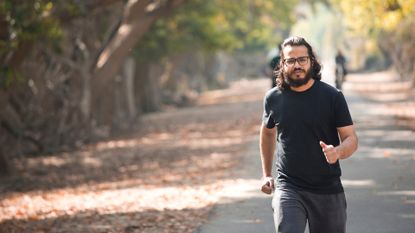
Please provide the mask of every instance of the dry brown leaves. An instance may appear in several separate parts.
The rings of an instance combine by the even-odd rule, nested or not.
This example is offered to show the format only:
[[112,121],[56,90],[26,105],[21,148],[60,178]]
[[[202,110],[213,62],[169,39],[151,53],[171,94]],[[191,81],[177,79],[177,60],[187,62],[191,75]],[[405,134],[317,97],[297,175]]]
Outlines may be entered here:
[[66,232],[102,232],[179,233],[194,232],[207,218],[209,212],[218,199],[221,191],[233,170],[238,164],[241,153],[257,131],[260,122],[262,96],[268,84],[265,80],[261,82],[239,82],[227,90],[211,92],[203,95],[199,106],[149,115],[143,118],[137,126],[137,133],[133,136],[115,139],[86,146],[80,150],[28,159],[24,163],[16,160],[16,176],[2,180],[0,187],[0,232]]

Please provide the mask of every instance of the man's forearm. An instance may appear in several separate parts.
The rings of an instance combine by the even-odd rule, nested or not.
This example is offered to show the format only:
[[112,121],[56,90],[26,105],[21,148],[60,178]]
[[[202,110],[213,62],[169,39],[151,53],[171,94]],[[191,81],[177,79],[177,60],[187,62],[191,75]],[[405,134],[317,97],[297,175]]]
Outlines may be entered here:
[[260,137],[260,152],[261,156],[262,166],[263,177],[271,176],[272,168],[273,157],[275,149],[275,143],[276,135],[275,130],[269,131],[263,127],[261,128]]
[[358,140],[356,135],[352,135],[345,138],[345,140],[339,145],[338,145],[336,149],[340,151],[340,155],[339,159],[345,159],[349,157],[357,150],[358,144]]

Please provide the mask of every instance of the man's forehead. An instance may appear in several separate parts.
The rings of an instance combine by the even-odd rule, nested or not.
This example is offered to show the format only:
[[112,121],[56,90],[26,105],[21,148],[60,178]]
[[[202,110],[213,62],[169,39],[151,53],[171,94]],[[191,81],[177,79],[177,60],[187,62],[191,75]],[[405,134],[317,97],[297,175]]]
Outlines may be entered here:
[[284,47],[283,50],[284,57],[291,57],[292,55],[295,56],[306,56],[308,55],[308,51],[307,47],[303,45],[295,46],[288,45]]

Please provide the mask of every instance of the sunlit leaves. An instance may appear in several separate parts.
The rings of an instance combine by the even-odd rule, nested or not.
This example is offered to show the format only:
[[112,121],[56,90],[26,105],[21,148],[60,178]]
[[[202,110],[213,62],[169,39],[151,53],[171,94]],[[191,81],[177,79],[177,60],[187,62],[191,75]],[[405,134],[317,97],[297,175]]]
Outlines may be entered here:
[[332,0],[340,9],[344,15],[349,28],[356,34],[371,35],[376,35],[381,31],[393,31],[404,18],[409,17],[413,17],[415,12],[415,0],[348,0],[346,1]]
[[147,60],[150,58],[156,59],[178,51],[199,49],[208,51],[221,50],[250,50],[263,49],[275,46],[281,39],[279,34],[282,30],[286,30],[292,21],[292,9],[295,5],[294,1],[276,0],[272,1],[266,0],[232,0],[228,1],[216,0],[207,1],[199,0],[189,0],[187,4],[180,9],[174,16],[166,20],[160,20],[156,25],[140,44],[136,51],[136,56]]

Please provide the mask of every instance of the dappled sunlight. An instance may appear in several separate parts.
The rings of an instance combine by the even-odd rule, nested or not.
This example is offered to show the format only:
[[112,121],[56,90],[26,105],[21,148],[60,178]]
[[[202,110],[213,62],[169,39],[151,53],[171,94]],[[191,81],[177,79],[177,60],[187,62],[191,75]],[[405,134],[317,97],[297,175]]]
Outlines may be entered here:
[[127,148],[136,147],[140,145],[153,145],[161,142],[164,141],[170,140],[174,138],[174,135],[169,133],[152,133],[154,134],[150,134],[143,137],[130,139],[112,140],[111,141],[101,142],[97,143],[95,147],[97,151],[107,150],[110,149]]
[[223,181],[223,189],[220,194],[221,198],[219,202],[223,204],[224,203],[231,203],[239,201],[244,199],[255,198],[268,198],[271,196],[263,194],[260,190],[261,185],[261,181],[258,177],[258,179],[231,179]]
[[257,101],[263,98],[263,92],[259,92],[255,94],[245,94],[241,97],[228,96],[224,97],[220,96],[216,97],[211,96],[207,97],[204,97],[198,101],[198,104],[202,106],[205,105],[224,104],[234,103],[245,102],[252,102]]
[[[58,189],[62,187],[69,186],[78,192],[92,188],[95,190],[101,190],[151,184],[158,185],[182,185],[183,183],[196,182],[198,183],[209,182],[221,176],[223,176],[226,170],[238,163],[237,158],[240,150],[242,149],[241,144],[235,144],[228,145],[226,139],[223,144],[216,143],[219,147],[200,146],[196,149],[191,148],[193,145],[180,149],[180,147],[169,150],[151,150],[138,153],[130,152],[118,153],[113,155],[114,151],[97,154],[92,153],[87,156],[74,154],[70,157],[63,157],[65,162],[60,162],[60,166],[50,165],[43,165],[43,158],[33,159],[30,163],[34,170],[25,171],[22,175],[21,180],[27,182],[32,182],[34,186],[26,185],[25,188],[29,190],[44,189],[49,190]],[[5,198],[12,193],[1,195]],[[170,153],[176,153],[173,158]],[[48,161],[54,158],[44,158]]]
[[[227,169],[237,164],[237,154],[244,148],[244,144],[252,138],[246,136],[256,132],[234,125],[239,129],[225,129],[217,131],[212,129],[204,133],[197,131],[193,132],[179,131],[175,134],[171,133],[150,133],[140,137],[135,137],[128,139],[118,139],[86,146],[81,150],[70,153],[64,153],[40,157],[35,157],[28,159],[26,165],[21,164],[21,174],[18,182],[26,185],[18,187],[17,183],[10,186],[27,191],[41,189],[50,190],[62,188],[68,186],[78,190],[83,190],[95,185],[101,189],[110,189],[115,186],[97,184],[112,184],[122,188],[151,183],[160,184],[164,182],[179,185],[190,180],[201,182],[215,179],[216,175],[220,175]],[[209,178],[203,178],[204,171],[208,173],[214,171]],[[1,195],[5,197],[11,193]]]
[[[399,105],[399,102],[397,101],[403,101],[408,99],[411,98],[412,95],[413,94],[407,91],[405,92],[385,93],[365,93],[365,97],[371,100],[387,102],[385,103],[391,103]],[[397,109],[399,109],[399,106],[396,106]],[[387,91],[386,89],[385,92]],[[395,102],[397,103],[392,103]]]
[[[361,103],[354,106],[355,111],[354,114],[360,116],[361,119],[368,118],[367,122],[365,121],[363,127],[367,128],[370,125],[375,125],[379,126],[383,124],[379,120],[383,121],[383,118],[388,117],[390,118],[387,124],[394,125],[398,125],[415,129],[415,103],[413,100],[415,93],[413,90],[413,81],[409,79],[405,81],[400,78],[396,71],[391,69],[386,72],[377,72],[366,74],[351,74],[347,76],[347,81],[344,85],[344,92],[352,92],[356,93],[361,97],[371,100],[371,102]],[[415,136],[411,135],[412,139],[415,140]]]
[[[353,87],[349,87],[351,85],[346,82],[344,85],[345,90],[353,88],[353,91],[360,92],[365,92],[365,94],[368,94],[368,92],[374,92],[374,94],[378,94],[384,92],[401,92],[402,94],[402,91],[407,92],[411,91],[411,86],[412,88],[413,82],[411,81],[399,81],[395,80],[397,81],[385,82],[382,83],[380,82],[375,85],[374,86],[372,81],[368,81],[364,82],[362,81],[353,83]],[[361,79],[364,80],[366,79]]]
[[[221,226],[213,233],[267,233],[275,230],[272,224],[271,195],[265,195],[260,190],[263,159],[264,144],[270,144],[259,134],[264,108],[264,97],[278,74],[283,79],[295,68],[310,68],[307,74],[339,88],[339,94],[335,89],[325,90],[338,96],[330,101],[329,116],[320,112],[321,105],[305,106],[307,112],[319,112],[315,116],[293,127],[294,132],[311,129],[315,139],[338,143],[335,126],[349,122],[348,105],[355,124],[360,146],[351,158],[341,162],[344,174],[349,175],[342,183],[362,200],[359,204],[362,209],[348,216],[363,221],[361,230],[347,230],[351,232],[412,232],[414,219],[415,132],[406,128],[415,129],[415,39],[414,0],[252,1],[116,0],[55,1],[47,0],[2,0],[0,6],[0,139],[2,147],[0,151],[0,233],[201,233],[200,225],[210,220],[210,211],[225,208],[228,214],[224,219],[234,230],[229,230]],[[311,59],[293,57],[293,68],[282,50],[283,38],[290,35],[304,37],[314,48],[308,51]],[[329,178],[341,171],[327,163],[322,155],[310,164],[300,160],[301,165],[313,170],[322,165],[323,169],[310,173],[323,173],[324,178]],[[289,88],[271,96],[282,111],[293,109],[302,111],[304,106],[283,101],[291,95]],[[296,118],[278,120],[274,111],[271,115],[278,125],[279,143],[292,133],[288,125]],[[344,146],[337,147],[344,157],[350,156],[348,145],[352,126],[340,131]],[[284,142],[276,147],[290,154],[291,150],[307,151],[311,143],[304,137],[298,148],[285,148]],[[324,96],[309,91],[297,94],[303,98]],[[296,163],[288,163],[286,174],[295,175]],[[307,87],[298,85],[286,81],[294,92]],[[332,129],[329,135],[315,129],[318,125]],[[278,161],[278,157],[273,163],[273,173],[278,173]],[[407,222],[409,231],[400,229]],[[340,76],[345,85],[337,85]],[[342,60],[336,53],[345,55]],[[342,92],[347,100],[344,104]],[[253,230],[245,228],[250,224]]]
[[358,150],[357,155],[353,156],[353,159],[357,159],[357,160],[370,158],[379,159],[387,159],[396,160],[398,159],[414,161],[415,159],[414,149],[398,148],[390,148],[384,147],[386,148],[361,145],[360,145]]
[[410,205],[415,205],[415,190],[398,190],[394,191],[388,191],[378,192],[377,195],[381,196],[390,197],[388,196],[398,197],[400,198],[400,202],[403,204]]
[[[89,191],[79,192],[73,192],[73,190],[62,189],[51,191],[47,193],[35,192],[9,198],[0,202],[0,222],[25,220],[38,221],[43,221],[48,219],[71,218],[77,218],[77,216],[82,216],[86,213],[94,213],[94,215],[120,215],[129,214],[132,216],[146,212],[159,212],[161,217],[163,212],[179,211],[183,214],[171,218],[181,217],[186,211],[190,211],[194,214],[203,210],[202,214],[207,214],[214,204],[228,204],[252,198],[269,198],[269,195],[265,195],[259,191],[260,179],[237,179],[220,179],[210,184],[173,186],[147,185],[143,185],[127,188],[96,191],[94,186],[91,186]],[[191,210],[198,211],[193,213]]]
[[[124,43],[127,37],[131,32],[133,30],[132,25],[128,24],[122,24],[119,29],[118,32],[118,38],[117,36],[114,40],[113,48],[114,47],[120,46],[123,42]],[[100,55],[96,64],[97,68],[99,69],[103,67],[108,61],[110,57],[114,51],[111,49],[106,49],[108,50],[104,50]]]
[[[48,166],[52,166],[59,167],[67,163],[69,159],[62,156],[58,157],[52,156],[54,157],[49,157],[42,159],[42,164]],[[29,158],[29,163],[31,163],[30,159]],[[34,160],[33,158],[32,161]]]
[[389,115],[401,117],[405,117],[414,119],[415,117],[415,102],[413,101],[407,101],[409,102],[399,103],[389,104],[386,106],[390,109],[384,114]]
[[373,187],[376,185],[374,180],[369,179],[357,180],[346,179],[342,179],[342,183],[345,188],[368,188]]
[[344,92],[348,97],[359,140],[359,148],[351,158],[342,162],[343,177],[342,182],[348,198],[348,209],[351,213],[348,218],[350,232],[362,232],[363,229],[367,229],[367,224],[380,226],[376,231],[391,232],[409,232],[408,229],[413,229],[415,194],[413,183],[415,154],[415,131],[408,126],[415,126],[414,121],[413,91],[410,91],[410,82],[397,81],[396,73],[392,71],[367,74],[349,74],[344,87]]
[[389,129],[387,130],[379,128],[369,129],[360,129],[360,131],[358,126],[358,135],[360,143],[359,152],[363,154],[366,158],[368,156],[372,158],[402,158],[412,160],[414,160],[415,154],[415,144],[413,144],[415,137],[415,132],[410,130],[404,129]]
[[45,194],[38,194],[26,195],[3,201],[2,200],[1,207],[0,221],[4,221],[12,218],[17,219],[33,218],[35,215],[37,220],[48,218],[55,218],[64,215],[75,215],[81,212],[88,211],[95,211],[101,214],[135,212],[150,209],[161,211],[165,209],[172,209],[179,210],[187,208],[199,208],[209,206],[216,202],[218,197],[211,193],[212,189],[218,189],[217,184],[211,185],[195,187],[186,186],[180,187],[147,187],[145,186],[132,188],[108,190],[97,192],[94,191],[82,193],[70,193],[65,190],[58,190]]
[[351,74],[347,75],[347,81],[354,83],[368,83],[373,85],[373,83],[378,83],[391,82],[395,81],[399,79],[399,76],[395,70],[391,69],[390,69],[386,71],[373,72],[367,73],[362,74],[362,73]]
[[134,147],[138,145],[140,141],[132,139],[134,140],[118,140],[103,142],[98,143],[96,147],[97,151],[112,149],[123,148],[130,147]]
[[243,138],[244,132],[241,130],[226,130],[222,135],[218,135],[215,133],[211,133],[207,132],[203,133],[199,131],[186,133],[181,132],[171,133],[152,133],[139,138],[133,139],[115,140],[98,143],[95,148],[98,152],[107,150],[118,149],[129,149],[140,148],[148,146],[164,144],[168,147],[185,147],[193,149],[197,149],[218,147],[235,145],[243,142]]
[[234,137],[236,138],[224,138],[208,139],[204,138],[200,139],[182,140],[178,141],[178,145],[183,146],[185,145],[189,147],[194,149],[201,148],[208,148],[226,146],[237,145],[243,142],[243,138],[239,137]]
[[97,168],[101,167],[103,163],[100,159],[96,158],[89,157],[86,157],[82,158],[82,163],[92,168]]
[[[0,228],[5,229],[9,226],[19,225],[23,228],[48,224],[47,230],[70,229],[76,232],[99,232],[118,229],[121,220],[124,227],[135,229],[170,229],[193,229],[205,219],[212,206],[221,200],[230,203],[253,197],[268,197],[259,191],[258,180],[230,179],[233,170],[241,161],[241,155],[253,139],[257,137],[261,105],[262,99],[255,102],[243,102],[243,92],[234,90],[238,97],[228,97],[241,100],[232,104],[205,106],[196,106],[175,111],[169,111],[150,114],[140,119],[136,134],[86,145],[75,151],[30,158],[25,165],[16,160],[19,176],[5,184],[0,197]],[[257,96],[263,95],[263,91],[258,91]],[[87,221],[93,221],[94,225],[89,225]]]
[[[269,79],[264,79],[258,80],[254,83],[247,80],[243,79],[241,80],[235,81],[230,84],[230,88],[225,91],[219,90],[208,91],[202,94],[197,100],[197,104],[202,106],[205,105],[221,104],[238,103],[245,102],[262,101],[264,93],[266,92],[269,87]],[[240,91],[243,89],[248,91]]]
[[377,193],[378,195],[387,196],[411,196],[415,197],[415,190],[398,190],[394,191],[386,191]]
[[387,132],[383,130],[377,129],[366,129],[368,130],[363,130],[359,132],[359,135],[363,137],[381,137],[383,141],[384,140],[397,140],[410,141],[414,141],[415,139],[415,132],[413,131],[404,129],[400,130],[388,130]]
[[[385,109],[380,104],[374,105],[376,104],[361,103],[357,103],[353,105],[352,112],[354,109],[355,113],[354,115],[362,116],[362,119],[367,120],[365,119],[370,118],[374,116],[384,112]],[[381,120],[385,120],[383,119],[378,119]]]

